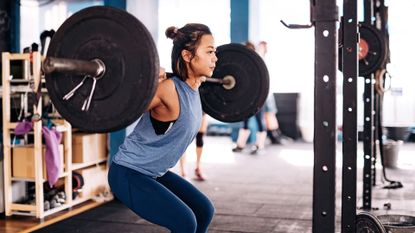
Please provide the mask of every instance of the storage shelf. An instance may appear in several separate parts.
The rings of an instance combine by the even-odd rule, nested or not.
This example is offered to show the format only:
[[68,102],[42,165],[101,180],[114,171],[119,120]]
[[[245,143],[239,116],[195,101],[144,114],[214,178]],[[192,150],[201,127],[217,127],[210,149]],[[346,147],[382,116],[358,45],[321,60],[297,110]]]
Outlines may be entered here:
[[[42,134],[42,121],[37,121],[33,122],[33,128],[28,134],[33,135],[33,144],[25,145],[32,147],[33,153],[33,162],[30,162],[35,171],[28,174],[36,174],[34,178],[16,177],[12,177],[13,172],[12,155],[13,148],[19,145],[13,145],[12,137],[14,130],[17,126],[19,122],[11,122],[12,104],[11,99],[19,99],[25,104],[20,108],[27,109],[31,109],[30,114],[42,114],[42,99],[44,95],[41,95],[37,103],[31,108],[27,108],[28,102],[27,93],[33,93],[31,85],[40,86],[42,93],[47,93],[47,89],[43,87],[45,80],[42,76],[41,71],[41,66],[42,58],[39,52],[34,52],[31,54],[13,54],[6,52],[2,52],[2,85],[0,89],[0,95],[2,98],[3,122],[3,146],[4,158],[3,162],[4,170],[4,193],[5,215],[27,215],[42,219],[47,216],[72,207],[73,206],[92,199],[94,194],[91,190],[98,187],[94,174],[90,175],[91,179],[85,179],[85,183],[89,182],[89,186],[88,195],[72,200],[72,171],[99,165],[107,161],[107,158],[98,159],[94,161],[83,163],[76,163],[72,164],[72,126],[57,114],[49,114],[48,117],[52,116],[57,131],[62,132],[63,150],[63,172],[59,176],[59,182],[62,186],[66,195],[65,204],[59,207],[44,211],[44,192],[43,188],[45,180],[43,177],[43,166],[45,166],[42,160],[43,151]],[[34,204],[21,204],[13,202],[12,181],[34,182],[35,192],[35,197]],[[14,78],[10,75],[10,62],[13,60],[22,60],[23,65],[30,62],[31,80],[27,80]],[[101,179],[106,181],[106,174],[100,173]]]
[[82,163],[73,163],[72,166],[72,170],[77,170],[92,166],[98,164],[103,163],[101,162],[106,162],[107,160],[107,158],[102,158],[104,159],[101,159],[93,161]]
[[[13,204],[13,206],[12,207],[14,211],[13,212],[14,215],[31,216],[35,216],[36,214],[36,205],[24,204]],[[70,204],[66,203],[58,207],[44,211],[44,215],[47,216],[69,208],[73,206],[73,203]]]
[[[20,85],[13,85],[15,86],[10,86],[10,95],[17,94],[32,92],[34,91],[28,86]],[[0,87],[0,97],[4,96],[3,95],[3,88]],[[47,89],[45,88],[41,88],[41,92],[43,93],[47,93]]]
[[[14,181],[22,181],[31,182],[35,182],[36,180],[35,178],[31,178],[19,177],[11,177],[11,180]],[[65,172],[63,173],[61,173],[58,178],[59,178],[59,179],[64,177],[69,176],[69,173]],[[42,182],[46,182],[48,180],[46,179],[42,179]]]
[[[70,126],[69,128],[68,125],[60,124],[59,124],[55,126],[57,131],[60,132],[65,132],[71,130],[72,130]],[[7,129],[12,130],[14,130],[16,128],[19,123],[17,122],[9,122]]]
[[[30,134],[33,135],[33,144],[29,145],[33,150],[33,160],[34,178],[16,177],[12,177],[12,153],[13,147],[11,135],[19,122],[11,122],[12,98],[21,98],[20,102],[24,102],[20,108],[28,109],[28,103],[27,93],[33,93],[33,89],[40,86],[43,93],[47,92],[46,88],[42,87],[43,79],[41,73],[41,66],[42,58],[39,52],[34,52],[31,54],[13,54],[6,52],[2,52],[2,82],[1,93],[2,97],[3,131],[4,171],[4,193],[5,213],[6,217],[15,214],[32,215],[38,218],[43,218],[48,215],[55,213],[71,206],[72,188],[72,172],[68,164],[62,168],[64,172],[58,177],[63,179],[64,192],[68,194],[65,200],[65,204],[52,210],[44,211],[44,192],[43,188],[45,180],[43,177],[43,169],[45,165],[42,161],[43,150],[42,135],[42,121],[37,121],[33,122]],[[34,182],[35,198],[33,205],[26,205],[13,202],[12,181]],[[71,125],[67,122],[63,120],[62,125],[56,128],[63,133],[63,161],[72,161],[72,132]],[[13,79],[10,73],[10,60],[22,60],[24,66],[27,63],[31,73],[31,80]],[[30,114],[34,115],[38,114],[42,114],[42,96],[40,96],[36,104],[34,102]]]

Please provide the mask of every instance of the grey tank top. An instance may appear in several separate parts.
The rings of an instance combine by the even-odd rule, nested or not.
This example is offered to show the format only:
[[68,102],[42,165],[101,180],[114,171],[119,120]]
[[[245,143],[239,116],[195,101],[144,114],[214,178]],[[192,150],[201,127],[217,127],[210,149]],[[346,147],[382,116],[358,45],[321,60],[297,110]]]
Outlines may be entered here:
[[185,151],[196,135],[201,124],[202,114],[201,102],[198,90],[193,90],[187,83],[182,81],[177,77],[172,77],[179,98],[180,110],[179,116],[177,120],[169,130],[164,134],[158,136],[155,132],[150,119],[150,112],[145,112],[131,134],[125,140],[114,157],[113,162],[132,169],[144,174],[155,178],[163,175],[171,168],[175,165]]

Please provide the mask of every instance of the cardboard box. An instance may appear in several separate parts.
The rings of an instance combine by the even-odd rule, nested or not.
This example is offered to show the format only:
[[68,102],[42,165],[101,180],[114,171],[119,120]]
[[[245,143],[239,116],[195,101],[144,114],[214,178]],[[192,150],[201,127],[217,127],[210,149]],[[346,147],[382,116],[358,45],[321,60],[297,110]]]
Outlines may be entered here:
[[94,162],[107,157],[107,134],[94,134],[78,133],[74,133],[72,140],[72,162],[77,163]]
[[[23,146],[18,146],[12,147],[12,176],[18,178],[22,178],[35,179],[34,153],[34,145],[25,145]],[[42,165],[43,172],[42,170],[43,178],[45,181],[47,177],[45,159],[45,146],[43,146],[42,155],[42,161],[43,167]],[[64,170],[64,158],[63,153],[64,149],[62,144],[59,144],[60,159],[61,157],[60,175]]]
[[98,194],[98,193],[106,188],[108,190],[109,185],[108,182],[107,177],[108,173],[107,164],[105,163],[101,163],[101,164],[74,171],[82,175],[84,180],[84,185],[80,193],[79,194],[80,197],[87,198],[91,197]]

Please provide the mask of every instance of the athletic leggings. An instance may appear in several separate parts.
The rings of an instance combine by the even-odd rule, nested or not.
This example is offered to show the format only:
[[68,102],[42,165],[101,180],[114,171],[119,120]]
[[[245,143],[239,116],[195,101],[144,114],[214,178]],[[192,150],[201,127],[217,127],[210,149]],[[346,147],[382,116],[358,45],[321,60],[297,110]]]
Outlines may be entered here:
[[[263,121],[262,122],[263,116],[263,111],[262,108],[259,112],[254,115],[255,119],[257,123],[258,128],[258,132],[263,132],[265,131]],[[244,129],[248,129],[248,125],[249,117],[248,119],[243,121],[243,127]]]
[[112,163],[109,170],[108,180],[111,188],[116,197],[139,216],[153,223],[167,228],[173,233],[202,233],[206,232],[214,214],[214,208],[210,200],[190,183],[174,173],[169,171],[164,175],[158,178],[153,178],[126,167]]

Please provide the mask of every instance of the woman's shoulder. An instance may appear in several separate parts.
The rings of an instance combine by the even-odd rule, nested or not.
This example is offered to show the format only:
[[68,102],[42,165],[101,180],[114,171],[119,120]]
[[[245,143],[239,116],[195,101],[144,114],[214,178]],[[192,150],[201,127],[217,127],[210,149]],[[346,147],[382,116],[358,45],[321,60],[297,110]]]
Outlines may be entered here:
[[171,96],[176,94],[175,81],[170,78],[159,83],[158,91],[162,97],[167,98],[171,97]]
[[173,79],[174,78],[169,78],[163,81],[158,84],[160,88],[165,89],[171,89],[175,87],[175,83]]

